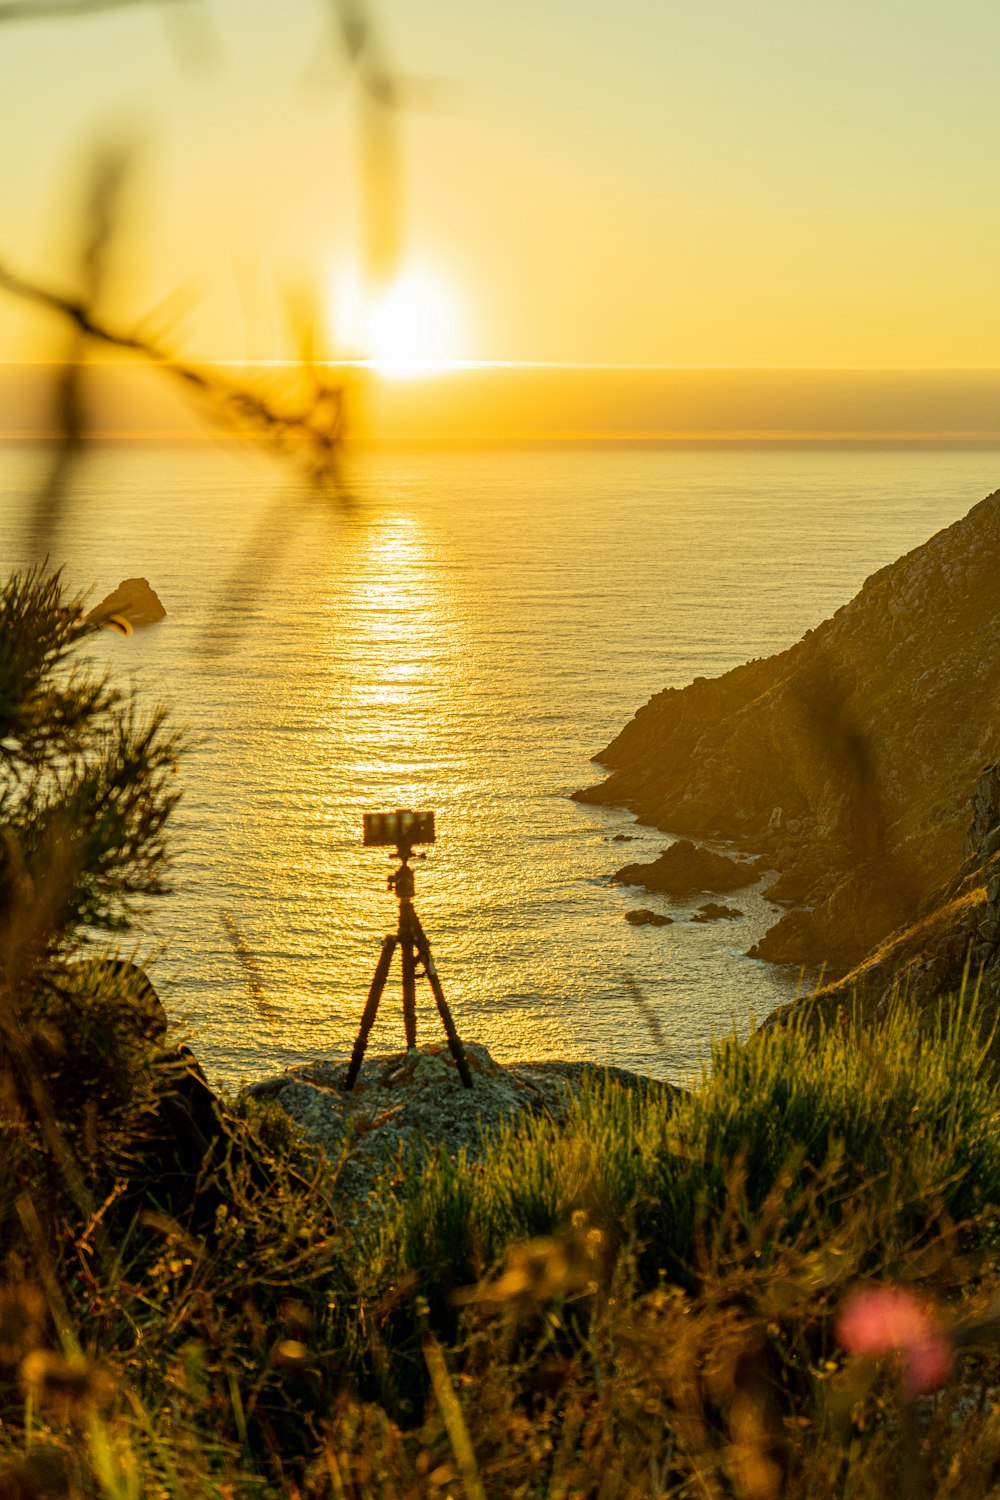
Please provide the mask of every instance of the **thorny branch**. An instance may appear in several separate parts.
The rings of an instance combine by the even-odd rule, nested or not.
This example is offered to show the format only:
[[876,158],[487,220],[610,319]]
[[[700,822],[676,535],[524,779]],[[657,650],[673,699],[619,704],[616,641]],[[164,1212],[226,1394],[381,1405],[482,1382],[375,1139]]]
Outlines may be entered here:
[[276,403],[211,369],[179,359],[149,338],[115,328],[92,315],[84,303],[16,273],[0,261],[0,286],[19,297],[63,316],[82,334],[109,348],[137,355],[156,365],[201,398],[235,425],[277,439],[281,447],[301,453],[303,447],[311,453],[317,478],[331,478],[335,451],[344,433],[344,386],[327,383],[317,365],[310,371],[315,388],[314,398],[298,409],[281,409]]
[[[54,391],[54,417],[60,440],[50,474],[36,505],[34,551],[40,557],[50,549],[70,485],[71,472],[88,435],[82,385],[88,344],[136,356],[162,371],[230,429],[270,439],[275,448],[298,459],[316,486],[345,498],[341,452],[347,424],[347,408],[358,377],[341,367],[335,372],[316,362],[312,329],[303,330],[295,391],[278,398],[206,364],[185,360],[136,324],[130,329],[111,325],[97,310],[126,161],[120,152],[96,163],[81,250],[81,289],[77,295],[58,290],[38,277],[26,275],[0,258],[0,290],[61,317],[72,336]],[[396,268],[400,238],[398,127],[399,89],[378,30],[363,0],[330,0],[334,42],[358,80],[363,149],[365,256],[372,278],[385,282]],[[159,6],[159,0],[0,0],[0,22],[92,14],[140,4]]]
[[[50,471],[38,495],[34,513],[34,544],[39,556],[47,550],[47,542],[55,532],[74,467],[86,440],[86,411],[83,386],[82,363],[86,354],[85,332],[77,322],[70,321],[70,344],[56,379],[53,397],[54,415],[61,434]],[[87,306],[94,311],[104,285],[122,191],[129,165],[127,154],[119,148],[98,157],[94,166],[83,238],[80,247],[81,281]]]

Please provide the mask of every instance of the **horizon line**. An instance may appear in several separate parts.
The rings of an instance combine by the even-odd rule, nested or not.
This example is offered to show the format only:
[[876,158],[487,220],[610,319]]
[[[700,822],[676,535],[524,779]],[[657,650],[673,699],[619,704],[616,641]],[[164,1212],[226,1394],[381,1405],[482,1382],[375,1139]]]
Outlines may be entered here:
[[[319,367],[365,370],[395,380],[468,370],[492,369],[672,373],[712,372],[844,374],[1000,374],[1000,365],[857,365],[839,364],[817,365],[771,364],[676,364],[657,362],[480,359],[427,361],[398,366],[372,359],[317,359],[311,363]],[[82,359],[44,358],[0,359],[0,368],[87,366],[121,367],[126,364],[169,369],[175,358],[156,359],[127,350],[114,355]],[[176,362],[226,368],[301,368],[302,361],[291,358],[222,358],[177,355]]]
[[[345,448],[416,447],[589,446],[668,446],[687,444],[710,446],[749,445],[759,446],[836,444],[842,446],[877,445],[953,445],[1000,446],[1000,428],[971,430],[953,429],[931,430],[907,429],[750,429],[634,429],[490,432],[448,436],[349,434],[343,439]],[[236,431],[220,426],[202,425],[189,428],[95,428],[88,431],[86,440],[99,443],[134,442],[190,443],[196,445],[211,442],[269,445],[279,440],[276,434]],[[69,434],[63,429],[0,429],[0,443],[46,444],[66,441]]]

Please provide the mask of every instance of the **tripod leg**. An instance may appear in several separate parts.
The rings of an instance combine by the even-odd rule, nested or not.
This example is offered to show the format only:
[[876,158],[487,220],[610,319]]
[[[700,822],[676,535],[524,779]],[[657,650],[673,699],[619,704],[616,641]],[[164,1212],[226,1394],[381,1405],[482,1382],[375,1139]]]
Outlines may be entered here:
[[387,935],[384,939],[363,1014],[358,1035],[354,1045],[351,1061],[344,1083],[344,1091],[351,1091],[359,1073],[370,1032],[374,1023],[382,993],[384,989],[394,951],[398,940],[396,935]]
[[413,913],[407,902],[402,902],[399,940],[402,948],[403,1008],[404,1027],[407,1050],[416,1048],[415,983],[416,959],[414,948],[415,938]]
[[412,915],[418,951],[434,996],[446,1033],[450,1050],[455,1062],[464,1087],[470,1090],[473,1086],[473,1081],[462,1043],[447,1004],[431,953],[429,942],[414,911]]

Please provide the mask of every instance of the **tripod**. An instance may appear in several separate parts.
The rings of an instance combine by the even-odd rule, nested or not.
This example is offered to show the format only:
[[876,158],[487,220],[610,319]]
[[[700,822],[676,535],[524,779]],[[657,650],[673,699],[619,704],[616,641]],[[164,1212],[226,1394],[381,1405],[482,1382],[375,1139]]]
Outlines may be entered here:
[[[407,1049],[416,1048],[415,982],[417,977],[427,977],[443,1023],[449,1046],[464,1087],[471,1090],[473,1082],[462,1044],[446,1001],[434,963],[429,942],[413,907],[415,880],[408,863],[413,851],[408,845],[400,844],[396,852],[401,862],[399,869],[387,878],[388,889],[395,892],[399,905],[399,922],[397,932],[384,938],[344,1084],[345,1091],[351,1091],[357,1078],[397,945],[402,949],[403,1014]],[[419,959],[422,971],[416,967]]]

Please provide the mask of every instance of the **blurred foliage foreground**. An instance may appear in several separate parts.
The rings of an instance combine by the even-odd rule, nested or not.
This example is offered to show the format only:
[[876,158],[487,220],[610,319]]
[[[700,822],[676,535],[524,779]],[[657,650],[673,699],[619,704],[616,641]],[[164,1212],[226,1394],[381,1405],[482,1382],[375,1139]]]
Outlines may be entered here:
[[[440,1158],[409,1180],[402,1171],[358,1224],[338,1213],[337,1164],[313,1159],[275,1106],[212,1099],[189,1052],[166,1047],[162,1011],[142,973],[107,946],[141,901],[162,891],[178,743],[160,715],[146,717],[76,657],[88,627],[55,578],[38,573],[9,581],[0,600],[0,1496],[203,1496],[459,1497],[986,1496],[1000,1481],[999,1367],[990,1346],[997,1320],[1000,1090],[974,1003],[956,999],[922,1035],[905,1003],[866,1033],[837,1022],[717,1043],[702,1087],[671,1108],[608,1085],[588,1092],[561,1128],[542,1118],[498,1136],[481,1166]],[[870,1299],[845,1322],[843,1308],[862,1286]]]

